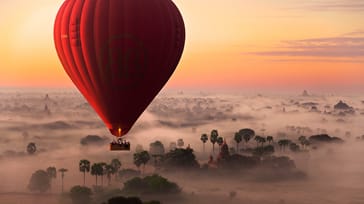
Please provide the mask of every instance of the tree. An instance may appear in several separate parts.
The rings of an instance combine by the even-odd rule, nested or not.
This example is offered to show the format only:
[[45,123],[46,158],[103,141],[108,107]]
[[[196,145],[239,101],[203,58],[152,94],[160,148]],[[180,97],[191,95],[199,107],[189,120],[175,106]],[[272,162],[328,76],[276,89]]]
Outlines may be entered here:
[[36,146],[36,144],[32,142],[28,144],[27,147],[27,153],[31,155],[35,153],[37,149]]
[[28,189],[33,192],[36,191],[43,193],[50,189],[51,185],[51,179],[45,170],[38,170],[34,173],[33,173],[30,179],[30,181],[28,185]]
[[213,154],[214,152],[214,146],[217,141],[218,135],[218,131],[216,130],[212,130],[210,136],[210,140],[213,145]]
[[289,145],[289,149],[293,152],[298,152],[300,150],[299,145],[298,145],[295,143],[290,143]]
[[307,140],[306,136],[300,136],[298,139],[298,140],[302,146],[303,149],[305,146],[306,140]]
[[260,142],[263,147],[266,141],[266,138],[262,137],[261,137],[259,142]]
[[269,144],[270,145],[273,141],[273,136],[267,136],[266,139]]
[[304,142],[304,145],[306,149],[311,143],[310,141],[306,139]]
[[149,151],[151,155],[163,155],[165,153],[165,149],[163,143],[159,141],[156,141],[150,144],[150,146]]
[[135,197],[131,197],[129,198],[121,196],[117,196],[119,197],[114,197],[109,199],[107,204],[143,204],[143,202],[139,199],[141,198]]
[[[117,173],[118,172],[122,165],[119,159],[115,158],[116,159],[112,159],[111,163],[111,167],[112,166],[114,170],[113,175],[114,173],[116,178],[117,176],[116,172]],[[141,148],[142,150],[142,147]]]
[[91,197],[92,193],[91,189],[87,187],[81,186],[77,185],[79,186],[73,186],[70,191],[70,196],[72,200],[73,204],[82,204],[91,203]]
[[[162,156],[165,152],[164,146],[162,142],[158,141],[156,141],[152,143],[151,142],[149,152],[152,157],[154,158],[154,163],[156,167],[157,165],[157,158]],[[183,140],[182,139],[179,139],[179,141],[182,140],[183,143]]]
[[220,147],[224,142],[224,141],[223,137],[218,137],[217,139],[217,143]]
[[203,152],[205,152],[205,143],[207,142],[208,138],[207,133],[206,135],[205,133],[201,135],[201,138],[200,138],[203,143]]
[[253,130],[249,128],[246,128],[239,130],[239,134],[241,134],[243,138],[246,143],[247,144],[250,140],[252,138],[256,135],[255,134],[254,130]]
[[257,143],[257,147],[258,147],[260,143],[261,143],[263,138],[262,137],[257,135],[257,137],[256,135],[254,139]]
[[280,146],[281,150],[285,151],[285,147],[289,145],[291,142],[291,141],[287,139],[283,139],[278,141],[278,145]]
[[106,175],[108,179],[108,185],[110,185],[111,181],[111,175],[115,173],[116,173],[114,166],[113,166],[110,164],[106,164],[105,167],[104,172]]
[[66,171],[67,173],[68,169],[62,168],[57,171],[61,172],[61,180],[62,184],[61,182],[62,186],[62,194],[64,191],[64,175]]
[[46,170],[47,173],[51,180],[51,184],[52,182],[52,180],[56,178],[57,172],[56,168],[54,167],[48,167]]
[[[171,182],[167,179],[158,175],[154,174],[155,175],[143,177],[145,178],[136,177],[127,181],[124,183],[124,187],[122,190],[123,194],[152,194],[157,195],[170,194],[168,195],[174,194],[178,194],[181,192],[181,188],[175,183]],[[126,203],[124,202],[119,202],[122,203]]]
[[239,143],[241,142],[243,138],[241,134],[238,133],[240,132],[236,132],[234,136],[234,139],[236,143],[236,151],[239,153],[240,152],[239,147]]
[[271,145],[266,145],[268,146],[263,146],[257,147],[254,149],[252,153],[254,157],[255,156],[261,157],[264,156],[269,156],[273,154],[274,152],[274,147]]
[[101,186],[103,186],[103,177],[106,173],[106,165],[108,165],[104,162],[100,162],[99,165],[101,165],[102,170],[101,173],[100,177],[101,175]]
[[174,170],[189,169],[199,168],[199,165],[193,152],[193,148],[180,149],[178,148],[167,153],[164,157],[162,161],[162,166],[166,169]]
[[84,176],[83,179],[83,186],[85,186],[85,178],[86,172],[89,172],[90,170],[90,161],[89,161],[85,159],[81,160],[80,159],[79,166],[79,170],[81,173],[82,171]]
[[177,140],[177,145],[180,149],[181,148],[184,146],[184,142],[182,138],[181,138]]
[[[161,204],[161,202],[156,200],[154,200],[142,202],[140,198],[138,197],[131,197],[125,198],[127,197],[117,196],[119,197],[114,197],[109,199],[107,204],[139,204]],[[105,202],[104,204],[106,204]]]
[[99,163],[94,163],[91,167],[91,175],[95,176],[96,179],[96,186],[98,186],[98,182],[97,181],[98,181],[97,177],[102,175],[103,173],[103,168],[101,164]]
[[138,168],[139,170],[140,168],[140,167],[143,163],[143,172],[145,171],[145,167],[146,163],[150,160],[150,156],[148,152],[147,151],[143,151],[139,153],[135,153],[134,156],[134,163]]
[[218,162],[223,162],[229,159],[230,158],[230,154],[228,145],[227,144],[223,142],[220,146],[220,152],[218,156]]

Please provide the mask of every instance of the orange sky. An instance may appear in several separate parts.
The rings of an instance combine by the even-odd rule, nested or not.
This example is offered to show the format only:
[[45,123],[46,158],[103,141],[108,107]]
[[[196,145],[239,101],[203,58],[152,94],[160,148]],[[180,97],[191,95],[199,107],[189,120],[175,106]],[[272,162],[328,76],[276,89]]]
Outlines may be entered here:
[[[364,88],[364,20],[364,5],[355,0],[323,0],[306,2],[298,0],[269,0],[263,1],[246,0],[242,1],[232,0],[175,0],[185,19],[187,36],[186,47],[182,60],[175,73],[166,86],[172,88],[246,88],[269,89],[273,88],[282,89],[292,88],[301,89],[306,87],[314,89],[330,89],[335,90],[339,87],[360,90]],[[57,11],[63,0],[1,0],[0,8],[0,86],[42,86],[46,87],[61,86],[72,86],[71,82],[61,67],[54,48],[52,35],[53,23]]]

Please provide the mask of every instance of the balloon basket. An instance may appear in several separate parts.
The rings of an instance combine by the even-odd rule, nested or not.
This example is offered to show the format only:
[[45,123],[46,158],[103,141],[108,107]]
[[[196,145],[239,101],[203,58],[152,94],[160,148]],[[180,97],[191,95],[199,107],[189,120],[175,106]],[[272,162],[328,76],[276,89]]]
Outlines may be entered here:
[[130,143],[123,144],[115,143],[110,143],[110,151],[130,151]]

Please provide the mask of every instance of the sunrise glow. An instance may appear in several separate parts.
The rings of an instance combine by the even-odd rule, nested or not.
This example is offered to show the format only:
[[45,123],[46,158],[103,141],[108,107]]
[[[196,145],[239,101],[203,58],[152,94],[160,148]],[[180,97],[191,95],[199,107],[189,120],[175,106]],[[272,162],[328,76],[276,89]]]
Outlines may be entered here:
[[[303,1],[271,0],[261,3],[254,1],[235,1],[204,0],[196,1],[174,0],[184,16],[186,27],[186,47],[181,61],[175,73],[168,82],[167,87],[173,88],[196,87],[200,88],[219,87],[232,88],[230,87],[282,88],[286,87],[297,88],[307,87],[312,88],[330,88],[335,89],[342,87],[359,90],[364,84],[364,22],[359,19],[364,19],[364,13],[354,7],[342,6],[333,6],[331,1],[320,1],[320,3],[304,3]],[[55,0],[51,1],[39,0],[34,1],[6,0],[0,2],[0,53],[1,57],[0,66],[0,86],[20,86],[73,87],[72,83],[62,68],[55,51],[53,40],[53,24],[56,13],[63,0]]]

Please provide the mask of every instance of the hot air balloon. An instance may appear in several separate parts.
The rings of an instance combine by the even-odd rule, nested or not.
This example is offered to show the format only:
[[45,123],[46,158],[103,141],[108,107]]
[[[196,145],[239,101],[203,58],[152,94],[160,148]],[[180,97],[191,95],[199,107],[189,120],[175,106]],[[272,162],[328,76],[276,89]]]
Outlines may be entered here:
[[185,40],[185,29],[183,19],[178,9],[171,0],[65,0],[58,12],[54,27],[54,40],[57,53],[64,69],[75,85],[100,117],[113,135],[118,137],[125,136],[138,118],[163,87],[173,73],[178,64],[183,52]]

